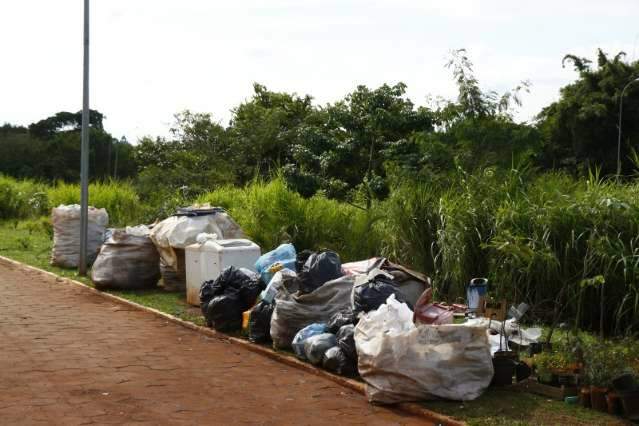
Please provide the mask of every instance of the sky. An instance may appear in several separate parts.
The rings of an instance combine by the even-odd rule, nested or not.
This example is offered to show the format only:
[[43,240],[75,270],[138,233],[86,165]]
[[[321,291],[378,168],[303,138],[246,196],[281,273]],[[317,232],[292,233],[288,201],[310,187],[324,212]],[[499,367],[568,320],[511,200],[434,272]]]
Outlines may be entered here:
[[[223,125],[228,125],[232,108],[251,96],[253,82],[259,82],[271,90],[311,94],[318,105],[338,100],[361,84],[374,88],[384,83],[407,83],[407,95],[417,105],[427,104],[429,97],[455,98],[457,92],[449,70],[444,67],[452,49],[467,48],[482,88],[502,92],[516,86],[523,79],[533,84],[516,119],[529,122],[543,107],[558,98],[560,88],[577,77],[571,66],[562,69],[561,60],[566,53],[595,58],[598,46],[608,53],[627,52],[627,59],[639,58],[639,0],[539,0],[535,1],[467,0],[130,0],[91,0],[90,105],[106,115],[105,128],[117,138],[124,136],[133,143],[143,136],[166,136],[175,113],[187,109],[196,112],[208,112]],[[62,111],[79,111],[82,106],[82,0],[1,0],[0,11],[0,122],[25,125]]]

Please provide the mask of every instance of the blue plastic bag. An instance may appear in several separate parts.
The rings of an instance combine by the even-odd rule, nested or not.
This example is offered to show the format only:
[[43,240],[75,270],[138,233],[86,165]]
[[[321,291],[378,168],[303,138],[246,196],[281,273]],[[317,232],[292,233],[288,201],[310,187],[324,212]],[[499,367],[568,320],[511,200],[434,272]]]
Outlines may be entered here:
[[306,357],[304,348],[304,344],[307,339],[313,336],[323,334],[327,332],[327,325],[324,323],[314,323],[305,327],[298,332],[293,339],[292,344],[293,350],[297,357],[303,360],[306,360]]
[[258,259],[255,264],[255,269],[260,275],[265,284],[269,284],[275,272],[270,271],[271,267],[276,264],[281,264],[282,267],[295,271],[296,253],[295,247],[289,243],[287,244],[282,244],[274,250],[266,253],[259,258]]

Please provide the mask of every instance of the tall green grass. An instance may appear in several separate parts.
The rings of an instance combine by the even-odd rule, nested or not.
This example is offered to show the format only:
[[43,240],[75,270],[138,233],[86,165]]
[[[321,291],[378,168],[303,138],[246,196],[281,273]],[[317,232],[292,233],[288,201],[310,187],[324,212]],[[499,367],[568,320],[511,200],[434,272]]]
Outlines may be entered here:
[[549,174],[538,177],[525,191],[515,195],[512,201],[501,205],[496,215],[496,234],[490,242],[491,254],[490,258],[492,275],[502,286],[502,293],[513,299],[524,299],[536,305],[545,305],[557,308],[554,312],[574,319],[577,323],[590,328],[599,328],[602,315],[605,329],[621,332],[629,326],[636,326],[639,308],[639,186],[635,183],[623,185],[591,175],[589,179],[578,181],[560,174]]
[[[109,220],[110,226],[122,226],[139,223],[141,219],[143,208],[135,189],[131,183],[126,181],[109,181],[105,182],[97,182],[89,184],[89,204],[98,208],[105,208],[109,215]],[[61,204],[80,204],[80,189],[78,184],[72,184],[59,182],[47,190],[48,198],[50,207],[55,207]]]
[[6,176],[0,174],[0,219],[21,219],[40,216],[46,212],[48,208],[48,204],[46,190],[46,185],[29,180],[19,180]]
[[373,225],[376,219],[374,211],[367,212],[350,205],[326,198],[320,194],[307,199],[288,188],[280,176],[269,182],[256,181],[244,188],[224,187],[199,196],[197,202],[224,207],[242,227],[247,235],[265,250],[269,250],[283,242],[292,242],[300,249],[331,249],[339,252],[343,259],[350,260],[365,258],[375,254],[380,244],[379,235]]
[[[106,208],[114,225],[136,224],[153,216],[161,219],[173,213],[177,206],[199,202],[226,208],[247,234],[266,251],[283,242],[293,242],[298,249],[332,249],[339,253],[344,261],[359,260],[380,254],[427,273],[434,279],[437,295],[451,300],[464,295],[464,287],[472,277],[485,276],[490,279],[492,295],[514,303],[525,302],[533,306],[531,317],[551,323],[567,319],[587,329],[602,329],[617,334],[639,329],[639,182],[622,184],[593,175],[578,179],[559,173],[536,174],[528,170],[489,170],[470,173],[458,170],[447,178],[434,181],[401,181],[386,200],[374,202],[369,210],[327,198],[321,194],[306,199],[290,189],[280,176],[268,182],[257,180],[244,187],[219,187],[192,200],[183,192],[160,200],[157,205],[142,205],[133,185],[126,182],[95,183],[90,186],[90,204]],[[53,205],[79,203],[79,186],[61,183],[51,187],[29,181],[22,181],[0,176],[0,219],[38,217]]]

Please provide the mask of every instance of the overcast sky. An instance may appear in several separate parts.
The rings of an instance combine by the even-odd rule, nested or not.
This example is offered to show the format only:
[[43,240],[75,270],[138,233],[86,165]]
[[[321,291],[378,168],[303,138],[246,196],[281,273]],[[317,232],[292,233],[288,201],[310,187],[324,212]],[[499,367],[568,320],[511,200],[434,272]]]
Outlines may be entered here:
[[[165,135],[175,113],[184,109],[210,113],[226,126],[231,108],[250,96],[253,82],[259,82],[271,89],[312,95],[320,105],[338,99],[361,83],[372,87],[402,81],[408,85],[408,96],[417,104],[425,104],[428,95],[453,98],[456,92],[449,72],[444,66],[449,50],[464,47],[468,49],[483,89],[503,91],[516,85],[522,79],[532,81],[531,93],[525,97],[518,119],[530,120],[542,107],[557,98],[559,88],[577,77],[571,67],[561,68],[561,59],[566,52],[594,58],[597,46],[611,53],[626,50],[629,59],[639,56],[639,0],[539,0],[530,2],[473,0],[395,0],[375,1],[341,0],[91,0],[91,107],[106,115],[105,127],[116,137],[125,136],[132,142],[144,135]],[[28,124],[62,110],[78,111],[82,103],[82,0],[0,0],[0,123]]]

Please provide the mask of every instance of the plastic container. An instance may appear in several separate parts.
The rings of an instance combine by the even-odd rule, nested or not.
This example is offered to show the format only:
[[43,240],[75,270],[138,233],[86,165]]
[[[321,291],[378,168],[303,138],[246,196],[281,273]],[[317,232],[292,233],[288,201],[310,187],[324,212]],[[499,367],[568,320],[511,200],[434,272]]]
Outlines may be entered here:
[[213,280],[217,278],[225,268],[232,266],[239,268],[245,268],[255,271],[255,262],[261,256],[260,247],[248,239],[229,239],[225,240],[208,240],[201,244],[188,245],[185,250],[186,280],[187,303],[199,307],[199,292],[201,285],[204,281]]
[[255,269],[260,275],[264,283],[268,285],[276,272],[284,268],[297,272],[295,264],[296,262],[297,256],[295,248],[292,244],[288,243],[286,244],[282,244],[272,251],[266,253],[255,262]]
[[579,396],[568,396],[564,398],[565,403],[571,405],[576,405],[579,401]]
[[483,301],[485,297],[487,291],[488,285],[488,280],[485,278],[472,278],[466,290],[467,294],[467,300],[469,312],[475,313],[483,311]]

